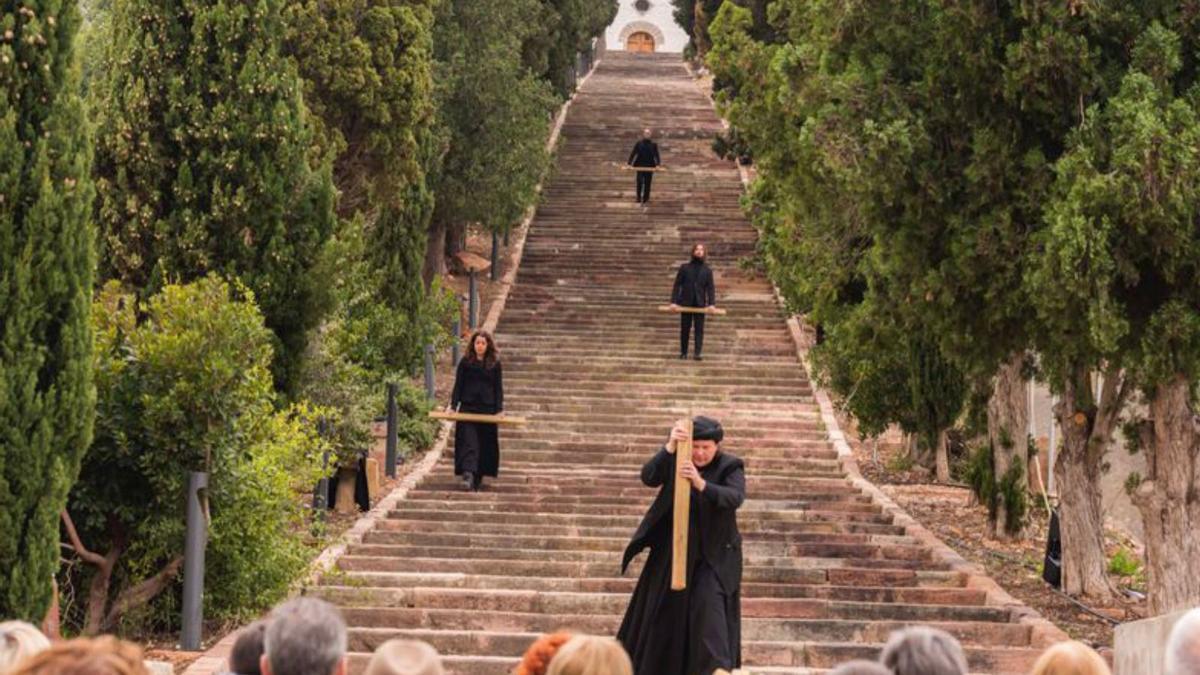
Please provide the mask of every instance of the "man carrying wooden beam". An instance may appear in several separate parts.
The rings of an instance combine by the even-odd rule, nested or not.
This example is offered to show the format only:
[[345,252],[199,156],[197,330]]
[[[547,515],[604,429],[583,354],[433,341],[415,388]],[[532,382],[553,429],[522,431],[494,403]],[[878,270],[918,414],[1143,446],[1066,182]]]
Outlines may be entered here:
[[[636,675],[711,675],[718,669],[731,670],[740,666],[740,587],[742,571],[741,541],[735,513],[745,499],[745,476],[743,460],[719,450],[724,431],[717,420],[701,416],[679,422],[672,430],[668,442],[641,468],[642,483],[661,489],[624,552],[622,573],[639,551],[650,549],[617,636],[632,658]],[[686,496],[687,511],[680,512],[675,508],[677,485]]]
[[[641,167],[650,169],[660,166],[661,162],[658,146],[652,139],[652,131],[647,127],[643,132],[643,137],[634,146],[628,159],[628,165],[636,168]],[[639,204],[645,204],[649,201],[653,174],[652,170],[637,171],[636,186],[636,199]]]
[[[698,243],[693,246],[690,261],[680,266],[673,287],[671,297],[671,308],[715,308],[716,300],[714,280],[712,270],[706,263],[706,248],[704,244]],[[680,359],[687,359],[690,332],[695,326],[695,343],[694,358],[698,361],[702,360],[705,314],[693,312],[680,312]]]

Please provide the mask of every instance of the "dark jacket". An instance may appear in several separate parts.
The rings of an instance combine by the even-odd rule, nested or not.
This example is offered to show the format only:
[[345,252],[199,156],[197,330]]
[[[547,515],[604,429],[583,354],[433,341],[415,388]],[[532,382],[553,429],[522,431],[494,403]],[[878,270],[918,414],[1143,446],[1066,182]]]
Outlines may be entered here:
[[682,306],[691,307],[702,307],[715,306],[716,302],[714,281],[711,268],[702,262],[690,261],[679,268],[674,284],[671,297],[671,303]]
[[628,160],[628,164],[635,166],[655,167],[660,165],[661,163],[658,147],[656,143],[647,139],[641,139],[635,145],[632,150]]
[[[742,574],[742,541],[737,525],[736,512],[745,499],[745,480],[744,463],[739,457],[719,451],[710,465],[701,470],[707,483],[703,492],[691,491],[692,503],[701,525],[695,532],[699,539],[698,547],[693,541],[689,541],[689,550],[698,550],[701,557],[712,567],[726,592],[732,594],[739,588]],[[671,546],[671,529],[674,500],[675,465],[676,455],[663,448],[644,465],[641,474],[642,483],[650,487],[662,487],[625,550],[622,562],[622,574],[636,554],[653,545]],[[689,560],[689,571],[698,560]]]
[[501,364],[497,362],[489,369],[481,362],[463,356],[458,365],[451,400],[452,407],[457,410],[461,408],[462,412],[471,412],[493,414],[503,411],[503,389]]

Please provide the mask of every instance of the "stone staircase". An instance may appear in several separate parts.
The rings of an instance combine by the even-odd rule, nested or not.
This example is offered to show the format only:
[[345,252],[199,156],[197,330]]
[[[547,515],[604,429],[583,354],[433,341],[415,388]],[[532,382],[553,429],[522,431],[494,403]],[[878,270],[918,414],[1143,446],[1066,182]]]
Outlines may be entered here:
[[[310,591],[340,604],[350,625],[353,662],[359,670],[372,649],[390,637],[405,636],[428,640],[445,656],[450,672],[475,675],[507,673],[537,634],[562,628],[613,635],[638,573],[641,557],[625,578],[619,575],[620,552],[654,493],[639,483],[638,470],[664,440],[670,424],[690,409],[719,418],[727,428],[724,449],[746,459],[749,498],[739,514],[747,555],[743,591],[743,655],[751,673],[804,673],[824,670],[852,658],[873,658],[891,630],[914,622],[943,627],[964,641],[973,672],[1024,673],[1040,649],[1036,617],[947,557],[852,477],[830,441],[786,321],[768,283],[741,264],[753,252],[755,235],[738,208],[742,191],[735,166],[714,158],[709,148],[720,121],[676,57],[609,54],[586,84],[567,117],[554,173],[525,244],[521,268],[499,325],[508,412],[529,416],[529,427],[502,431],[501,476],[478,493],[466,493],[452,475],[451,444],[434,469]],[[720,300],[729,316],[709,318],[704,362],[677,360],[678,317],[654,311],[666,301],[676,268],[696,240],[708,243]],[[648,208],[634,203],[634,175],[617,169],[643,126],[654,127],[668,172],[657,176]]]

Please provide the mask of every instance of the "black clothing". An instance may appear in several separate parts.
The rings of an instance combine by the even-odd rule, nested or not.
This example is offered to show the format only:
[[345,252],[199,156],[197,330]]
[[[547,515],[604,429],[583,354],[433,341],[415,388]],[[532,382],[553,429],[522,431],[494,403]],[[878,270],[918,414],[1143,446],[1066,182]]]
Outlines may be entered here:
[[[712,271],[703,260],[693,257],[689,263],[680,266],[672,289],[671,303],[686,307],[707,307],[716,305],[715,288]],[[695,326],[695,353],[698,357],[702,354],[705,318],[704,314],[680,313],[680,354],[686,356],[692,326]]]
[[650,487],[662,487],[624,553],[621,572],[642,549],[651,548],[617,636],[633,659],[636,675],[709,675],[717,668],[733,669],[740,666],[740,587],[742,572],[741,537],[737,530],[736,511],[745,499],[744,463],[738,458],[720,451],[700,473],[707,483],[704,493],[691,490],[688,549],[688,588],[684,591],[670,591],[675,455],[661,449],[642,469],[642,481]]
[[[643,138],[636,143],[629,156],[627,163],[635,167],[658,167],[661,163],[657,144],[650,140]],[[636,177],[636,198],[639,203],[644,203],[649,201],[653,176],[653,172],[646,172],[638,171]]]
[[[453,408],[462,412],[497,414],[503,411],[502,365],[498,362],[489,368],[479,361],[464,357],[458,365],[451,403]],[[477,483],[485,476],[498,476],[499,455],[498,428],[495,424],[467,422],[457,422],[455,430],[455,475],[461,475],[467,472],[474,474]]]
[[714,280],[711,268],[702,261],[694,258],[688,263],[680,266],[673,287],[671,297],[671,303],[687,307],[702,307],[715,306],[716,302]]
[[659,152],[657,144],[651,140],[643,138],[636,143],[631,152],[627,163],[636,167],[658,167],[661,163]]
[[693,324],[695,327],[695,354],[698,358],[702,355],[704,332],[704,327],[706,316],[702,314],[681,313],[680,338],[680,351],[681,357],[686,357],[688,350],[689,337]]
[[637,172],[636,177],[636,198],[639,203],[645,203],[649,201],[653,176],[653,172]]
[[693,440],[709,440],[719,443],[723,440],[723,427],[717,420],[704,416],[696,416],[693,420],[693,425],[692,436]]

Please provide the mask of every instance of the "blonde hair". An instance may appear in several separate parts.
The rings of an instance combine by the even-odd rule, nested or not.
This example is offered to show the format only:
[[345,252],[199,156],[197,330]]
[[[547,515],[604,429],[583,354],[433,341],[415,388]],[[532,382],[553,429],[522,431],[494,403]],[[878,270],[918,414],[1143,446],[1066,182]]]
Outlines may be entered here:
[[1064,641],[1051,646],[1039,657],[1031,671],[1031,675],[1112,675],[1109,666],[1096,652],[1086,645],[1077,641]]
[[50,647],[50,642],[34,625],[21,621],[6,621],[0,623],[0,673],[6,672],[10,668],[27,658]]
[[550,663],[547,675],[633,675],[632,663],[623,646],[613,638],[583,635],[579,635],[574,637],[561,647]]
[[8,671],[7,675],[151,675],[144,663],[141,648],[134,644],[109,636],[89,639],[81,638],[55,644],[18,664],[18,668]]

